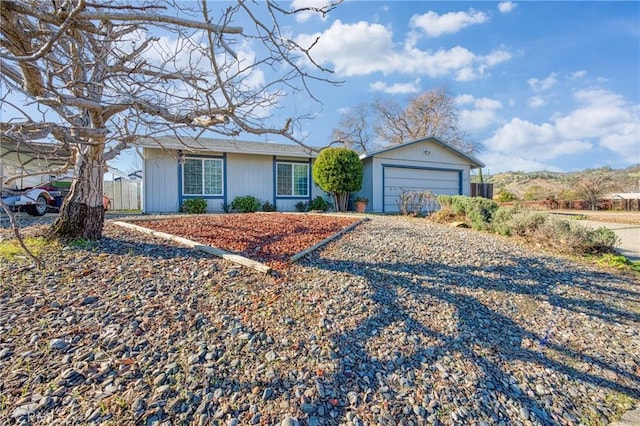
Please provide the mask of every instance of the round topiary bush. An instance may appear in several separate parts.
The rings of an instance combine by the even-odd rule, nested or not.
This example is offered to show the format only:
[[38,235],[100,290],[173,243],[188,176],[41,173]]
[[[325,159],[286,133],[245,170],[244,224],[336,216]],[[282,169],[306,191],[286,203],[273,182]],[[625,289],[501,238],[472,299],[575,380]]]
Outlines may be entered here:
[[349,194],[358,191],[362,188],[363,166],[358,155],[355,151],[345,148],[330,147],[322,150],[313,165],[312,174],[314,182],[323,190],[333,196],[335,207],[337,211],[346,211],[347,209]]

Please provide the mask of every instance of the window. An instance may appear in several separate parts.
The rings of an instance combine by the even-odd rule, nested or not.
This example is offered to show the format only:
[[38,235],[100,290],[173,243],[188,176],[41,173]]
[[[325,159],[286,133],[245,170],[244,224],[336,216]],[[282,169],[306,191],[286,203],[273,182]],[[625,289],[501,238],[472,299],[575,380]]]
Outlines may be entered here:
[[287,163],[277,163],[276,168],[277,194],[279,196],[297,196],[306,197],[309,193],[309,179],[308,175],[309,171],[309,164]]
[[184,160],[183,169],[183,195],[223,195],[223,163],[221,159],[198,159],[188,158]]

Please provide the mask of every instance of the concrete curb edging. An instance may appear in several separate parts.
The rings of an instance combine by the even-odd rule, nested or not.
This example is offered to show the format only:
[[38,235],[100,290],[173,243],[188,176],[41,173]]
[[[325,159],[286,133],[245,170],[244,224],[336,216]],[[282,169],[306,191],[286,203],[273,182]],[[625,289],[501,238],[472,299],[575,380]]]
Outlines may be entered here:
[[335,239],[354,228],[360,224],[369,220],[369,218],[363,218],[342,229],[336,233],[328,237],[308,248],[300,252],[295,254],[290,258],[290,262],[295,262],[300,259],[324,245]]
[[113,224],[126,228],[131,229],[165,239],[180,243],[191,248],[205,252],[216,256],[254,269],[265,274],[271,272],[272,268],[260,262],[235,254],[211,246],[205,245],[199,243],[185,238],[162,232],[157,231],[130,223],[119,221],[114,221]]

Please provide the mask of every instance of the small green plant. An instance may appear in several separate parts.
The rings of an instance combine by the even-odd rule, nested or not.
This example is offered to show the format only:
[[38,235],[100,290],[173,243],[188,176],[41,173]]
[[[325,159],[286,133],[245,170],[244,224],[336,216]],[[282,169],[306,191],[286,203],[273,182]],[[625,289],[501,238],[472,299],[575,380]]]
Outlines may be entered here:
[[[14,239],[0,242],[0,258],[4,259],[11,260],[17,256],[26,255],[24,251],[17,240]],[[35,238],[27,237],[23,239],[23,241],[28,249],[35,255],[38,256],[50,242],[43,238]]]
[[234,199],[231,204],[231,209],[237,211],[241,213],[252,213],[258,211],[262,206],[261,201],[255,197],[250,195],[245,196],[239,196]]
[[307,208],[307,202],[299,201],[294,206],[297,212],[305,212]]
[[83,249],[90,249],[94,242],[90,240],[83,238],[79,238],[72,240],[69,244],[71,247]]
[[637,261],[633,262],[628,259],[622,255],[608,253],[601,256],[598,260],[598,264],[609,266],[620,269],[626,269],[628,268],[636,272],[640,272],[640,262]]
[[231,211],[230,206],[226,203],[222,203],[221,206],[223,212],[225,213],[229,213]]
[[276,211],[276,207],[268,201],[265,201],[262,205],[262,211],[267,212],[274,212]]
[[201,198],[195,198],[191,199],[184,200],[183,205],[183,210],[190,214],[200,214],[205,213],[207,206],[207,201]]
[[310,201],[307,206],[307,210],[309,211],[318,210],[323,211],[327,211],[331,209],[332,207],[332,203],[331,203],[321,196],[317,196],[317,197]]

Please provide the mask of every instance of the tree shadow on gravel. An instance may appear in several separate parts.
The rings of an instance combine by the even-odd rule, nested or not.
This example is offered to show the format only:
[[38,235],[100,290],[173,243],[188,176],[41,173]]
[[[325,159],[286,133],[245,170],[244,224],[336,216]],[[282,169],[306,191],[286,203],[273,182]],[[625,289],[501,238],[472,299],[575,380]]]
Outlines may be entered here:
[[[564,282],[563,271],[555,271],[527,258],[513,257],[516,266],[493,266],[485,268],[494,274],[488,278],[477,273],[484,269],[467,266],[451,266],[439,263],[375,263],[326,260],[312,261],[310,266],[340,273],[346,271],[367,281],[376,313],[353,328],[332,337],[342,353],[352,354],[359,366],[377,366],[376,370],[385,372],[383,379],[371,377],[365,381],[352,362],[346,363],[341,355],[333,379],[339,387],[354,391],[379,392],[394,393],[385,386],[396,368],[417,371],[430,364],[432,374],[450,375],[443,366],[433,367],[444,355],[459,356],[472,363],[481,374],[472,398],[483,401],[479,408],[492,423],[515,421],[493,411],[496,406],[505,406],[506,400],[487,400],[488,391],[492,388],[531,413],[543,424],[577,423],[581,420],[570,414],[563,419],[544,400],[544,396],[528,393],[519,388],[518,381],[502,366],[512,362],[533,363],[591,386],[605,388],[633,398],[640,398],[640,376],[609,361],[603,354],[587,355],[554,342],[553,321],[544,329],[529,331],[511,319],[469,294],[478,290],[496,291],[502,299],[524,294],[549,303],[556,315],[564,310],[596,317],[612,324],[622,323],[633,329],[640,328],[640,315],[608,305],[600,296],[614,298],[616,276],[598,273],[597,281],[613,283],[611,288],[598,284],[591,284],[595,277],[591,273],[571,271],[572,281],[563,284],[575,285],[592,296],[588,299],[555,294],[556,284]],[[397,361],[387,365],[366,350],[366,345],[376,333],[392,325],[404,323],[405,334],[417,334],[425,341],[437,341],[429,346],[417,344],[411,356],[399,357]],[[409,296],[419,303],[447,304],[455,309],[457,333],[444,333],[422,323],[404,305]],[[629,290],[624,296],[640,303],[639,294]],[[403,415],[398,407],[389,409],[388,415],[392,418]],[[585,363],[598,368],[602,373],[583,371]],[[449,412],[440,400],[440,414]],[[575,408],[569,399],[567,410]],[[345,417],[348,406],[340,414]],[[466,413],[458,413],[459,420]]]

